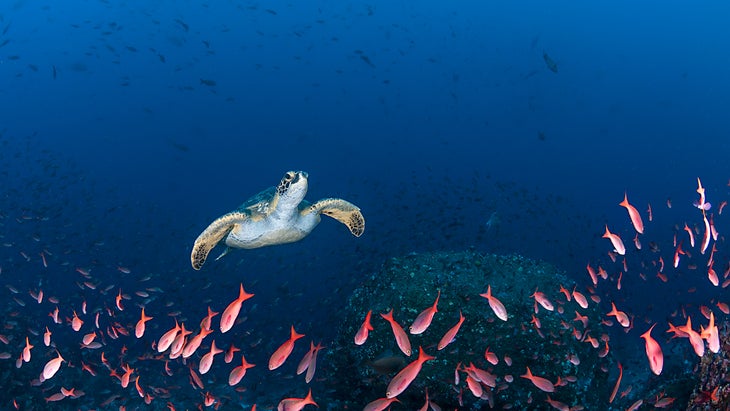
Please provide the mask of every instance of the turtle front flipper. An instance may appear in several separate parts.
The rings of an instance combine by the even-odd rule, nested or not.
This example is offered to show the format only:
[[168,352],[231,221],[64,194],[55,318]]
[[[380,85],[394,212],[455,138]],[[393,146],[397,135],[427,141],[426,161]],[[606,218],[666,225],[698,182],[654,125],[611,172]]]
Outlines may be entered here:
[[354,236],[359,237],[363,234],[365,222],[359,208],[350,202],[341,199],[333,198],[326,198],[318,201],[311,205],[311,211],[326,215],[333,218],[346,225]]
[[214,221],[199,235],[194,244],[191,254],[191,262],[193,269],[198,270],[203,266],[210,251],[233,229],[234,225],[246,219],[246,214],[239,212],[231,212],[220,217]]

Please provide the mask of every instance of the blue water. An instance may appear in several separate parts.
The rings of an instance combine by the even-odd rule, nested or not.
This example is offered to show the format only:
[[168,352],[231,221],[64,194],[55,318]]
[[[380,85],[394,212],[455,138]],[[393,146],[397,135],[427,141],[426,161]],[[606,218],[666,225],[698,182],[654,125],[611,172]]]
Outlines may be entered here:
[[[26,335],[41,333],[53,305],[33,303],[27,291],[41,289],[66,304],[65,317],[84,300],[99,311],[112,306],[119,287],[130,296],[128,324],[138,317],[136,289],[158,287],[164,290],[152,303],[149,343],[174,324],[165,312],[180,311],[195,327],[209,304],[221,311],[235,296],[239,281],[257,293],[247,320],[250,340],[260,339],[268,354],[287,338],[289,325],[296,324],[314,338],[326,341],[336,335],[339,314],[352,290],[389,258],[412,252],[474,248],[482,252],[517,253],[551,262],[581,283],[589,284],[584,265],[605,262],[609,241],[600,238],[606,224],[617,229],[629,247],[634,234],[620,203],[625,190],[642,214],[651,202],[656,223],[652,235],[671,265],[673,226],[688,221],[703,229],[701,215],[692,205],[699,176],[714,210],[728,196],[726,160],[730,147],[727,19],[730,8],[722,3],[644,2],[430,2],[82,1],[51,2],[11,1],[0,3],[0,185],[1,283],[15,287],[27,305],[21,308],[4,289],[2,310],[23,320],[6,327],[12,364]],[[368,224],[361,239],[328,218],[306,239],[295,244],[250,251],[236,250],[198,272],[189,267],[191,243],[210,222],[264,188],[277,184],[287,170],[306,170],[310,177],[309,200],[339,196],[360,206]],[[682,306],[710,305],[724,293],[707,282],[702,266],[692,281],[686,277],[657,290],[657,282],[633,281],[620,297],[625,309],[642,316],[652,311],[670,313]],[[15,398],[36,399],[51,395],[28,384],[53,354],[38,338],[30,371],[10,396],[0,395],[4,408]],[[77,268],[88,269],[107,294],[82,288]],[[263,353],[254,377],[263,385],[283,380],[280,374],[266,374]],[[71,354],[80,336],[62,331],[56,344]],[[727,249],[721,236],[715,266],[721,276],[727,262]],[[484,226],[495,210],[501,219],[498,230]],[[557,73],[549,69],[543,54],[556,63]],[[41,252],[49,256],[48,268],[41,267]],[[724,221],[716,215],[715,225],[722,235]],[[634,351],[643,352],[643,343],[636,337]],[[113,392],[119,385],[110,381],[105,387]]]

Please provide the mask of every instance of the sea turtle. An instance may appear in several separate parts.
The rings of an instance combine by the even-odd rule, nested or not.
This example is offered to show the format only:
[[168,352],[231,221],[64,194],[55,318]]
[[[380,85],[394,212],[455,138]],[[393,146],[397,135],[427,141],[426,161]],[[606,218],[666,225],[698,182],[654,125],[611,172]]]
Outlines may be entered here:
[[294,242],[306,237],[320,222],[320,214],[325,214],[345,224],[353,235],[360,237],[364,230],[364,219],[358,207],[344,200],[336,198],[322,199],[312,204],[304,200],[308,186],[308,173],[301,171],[288,171],[276,187],[271,187],[250,198],[237,209],[216,219],[199,235],[194,244],[191,254],[191,263],[194,270],[199,270],[203,265],[210,251],[226,236],[225,244],[230,248],[252,249],[272,245]]

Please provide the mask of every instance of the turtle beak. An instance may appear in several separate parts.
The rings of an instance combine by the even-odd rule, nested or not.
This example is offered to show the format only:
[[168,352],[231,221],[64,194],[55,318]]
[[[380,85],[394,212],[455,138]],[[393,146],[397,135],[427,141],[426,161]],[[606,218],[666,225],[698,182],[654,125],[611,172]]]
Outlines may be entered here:
[[308,179],[308,173],[304,171],[300,171],[298,174],[300,178],[304,178],[305,180]]

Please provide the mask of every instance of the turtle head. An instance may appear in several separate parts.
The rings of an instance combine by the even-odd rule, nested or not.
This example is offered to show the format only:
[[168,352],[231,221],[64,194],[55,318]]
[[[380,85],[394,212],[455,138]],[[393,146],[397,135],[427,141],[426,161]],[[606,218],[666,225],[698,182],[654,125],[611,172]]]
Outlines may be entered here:
[[296,207],[303,199],[306,194],[308,187],[308,173],[301,171],[288,171],[284,176],[277,187],[277,193],[280,201],[291,204]]

